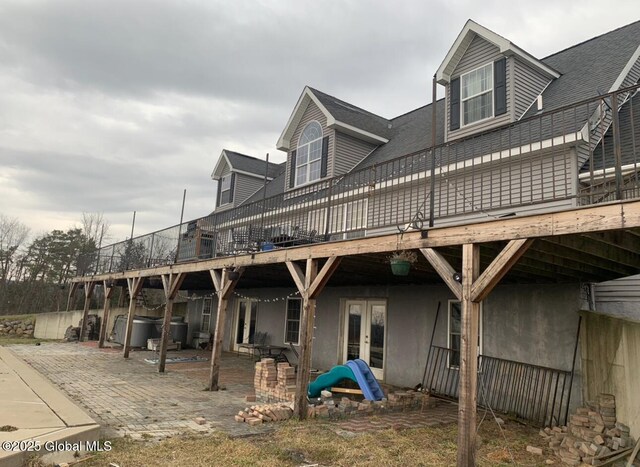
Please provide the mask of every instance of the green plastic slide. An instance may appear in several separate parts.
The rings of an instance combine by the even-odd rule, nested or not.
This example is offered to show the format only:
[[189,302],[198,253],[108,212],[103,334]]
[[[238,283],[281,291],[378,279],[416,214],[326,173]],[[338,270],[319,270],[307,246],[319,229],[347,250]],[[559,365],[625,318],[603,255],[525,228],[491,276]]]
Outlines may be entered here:
[[347,365],[341,365],[333,367],[329,372],[319,375],[316,380],[308,385],[308,397],[319,397],[322,390],[333,387],[342,380],[347,379],[357,383],[358,382],[352,370]]

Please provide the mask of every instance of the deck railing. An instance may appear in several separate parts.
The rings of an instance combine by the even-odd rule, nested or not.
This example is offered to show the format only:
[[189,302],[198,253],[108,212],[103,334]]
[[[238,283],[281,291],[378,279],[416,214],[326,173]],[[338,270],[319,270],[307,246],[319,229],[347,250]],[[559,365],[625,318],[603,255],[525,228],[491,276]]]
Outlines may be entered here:
[[[478,374],[477,397],[478,405],[534,423],[540,426],[557,426],[566,424],[572,386],[571,381],[571,372],[493,357],[480,355],[478,361]],[[425,388],[432,394],[454,399],[458,399],[459,379],[459,368],[451,363],[457,358],[453,350],[432,345],[427,366]]]
[[635,98],[639,85],[554,110],[537,114],[487,132],[445,143],[386,161],[371,163],[348,173],[144,235],[103,247],[78,261],[78,274],[83,275],[136,269],[274,248],[446,225],[546,211],[561,210],[608,201],[640,197],[640,139],[636,130],[640,117],[640,99]]

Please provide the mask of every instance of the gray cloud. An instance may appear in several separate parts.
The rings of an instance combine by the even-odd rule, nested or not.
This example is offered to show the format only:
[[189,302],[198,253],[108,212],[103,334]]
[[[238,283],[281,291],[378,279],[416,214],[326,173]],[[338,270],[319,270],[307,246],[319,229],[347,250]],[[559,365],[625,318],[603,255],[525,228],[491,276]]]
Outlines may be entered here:
[[0,94],[0,212],[19,217],[37,231],[68,227],[78,220],[82,211],[103,211],[113,224],[112,235],[120,239],[129,234],[132,210],[138,211],[136,232],[141,233],[174,224],[178,220],[183,187],[188,189],[185,218],[205,215],[213,208],[214,188],[209,175],[223,147],[262,157],[269,151],[272,160],[284,160],[274,145],[306,83],[389,118],[430,102],[431,77],[469,16],[506,37],[539,58],[614,28],[640,15],[638,2],[620,1],[614,10],[606,3],[594,1],[481,2],[461,1],[331,1],[323,2],[277,1],[242,1],[6,0],[0,3],[0,87],[7,91]]

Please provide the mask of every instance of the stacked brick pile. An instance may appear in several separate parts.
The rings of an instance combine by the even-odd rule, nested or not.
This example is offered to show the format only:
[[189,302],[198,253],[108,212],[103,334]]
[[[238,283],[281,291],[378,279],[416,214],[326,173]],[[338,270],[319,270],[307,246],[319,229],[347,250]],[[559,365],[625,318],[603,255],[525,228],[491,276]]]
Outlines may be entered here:
[[353,400],[343,396],[339,401],[335,401],[332,397],[323,397],[321,403],[308,407],[308,418],[340,418],[371,415],[386,413],[392,411],[398,411],[422,409],[433,407],[437,404],[434,399],[430,399],[429,394],[421,392],[411,391],[398,391],[389,394],[387,398],[377,401],[364,400],[360,401]]
[[295,368],[290,366],[289,363],[278,363],[277,367],[273,358],[265,358],[255,364],[254,385],[256,396],[261,400],[269,402],[293,401],[295,397],[296,383]]
[[614,396],[607,394],[601,394],[596,401],[586,403],[586,407],[581,407],[577,409],[575,414],[570,415],[569,425],[562,427],[546,428],[540,433],[549,443],[550,447],[565,464],[575,466],[583,464],[596,465],[600,462],[633,447],[634,443],[629,434],[629,427],[616,422],[615,401]]
[[255,405],[247,408],[243,411],[238,412],[234,419],[238,422],[244,422],[253,426],[268,422],[282,421],[291,418],[293,414],[293,410],[290,404],[286,404],[281,404]]

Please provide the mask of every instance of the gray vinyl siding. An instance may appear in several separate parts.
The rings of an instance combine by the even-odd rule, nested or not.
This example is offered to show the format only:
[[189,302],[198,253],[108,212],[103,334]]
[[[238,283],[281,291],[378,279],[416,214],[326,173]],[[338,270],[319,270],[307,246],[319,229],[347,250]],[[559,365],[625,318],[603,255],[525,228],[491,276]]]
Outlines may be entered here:
[[526,64],[517,59],[512,59],[513,69],[514,95],[514,116],[515,120],[519,120],[534,102],[551,80],[544,76]]
[[334,130],[327,128],[327,120],[326,118],[318,106],[313,102],[311,102],[305,111],[291,139],[291,148],[288,154],[285,183],[286,189],[290,189],[289,187],[290,173],[293,168],[291,162],[291,152],[296,150],[300,136],[305,126],[310,122],[314,120],[318,121],[322,127],[323,131],[323,136],[329,136],[328,161],[328,171],[327,176],[332,177],[331,169],[333,162],[334,146],[335,134]]
[[335,156],[333,159],[333,176],[341,175],[349,172],[376,147],[376,145],[365,142],[339,132],[335,132]]
[[611,281],[604,282],[596,285],[595,287],[596,309],[598,305],[607,302],[636,302],[640,307],[640,275],[635,275]]
[[[484,131],[511,122],[512,90],[512,82],[511,75],[513,72],[513,58],[508,58],[506,62],[506,96],[507,112],[499,117],[487,119],[477,123],[471,124],[454,131],[450,131],[450,115],[449,111],[450,91],[450,86],[446,85],[447,117],[445,135],[446,142],[448,141]],[[452,78],[459,77],[460,75],[473,70],[479,67],[493,62],[502,57],[498,47],[482,38],[477,35],[471,42],[452,74]]]
[[235,184],[234,202],[232,203],[236,206],[240,205],[258,190],[264,186],[264,178],[254,177],[248,176],[244,174],[236,173]]

